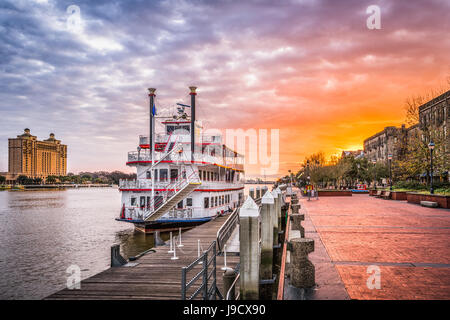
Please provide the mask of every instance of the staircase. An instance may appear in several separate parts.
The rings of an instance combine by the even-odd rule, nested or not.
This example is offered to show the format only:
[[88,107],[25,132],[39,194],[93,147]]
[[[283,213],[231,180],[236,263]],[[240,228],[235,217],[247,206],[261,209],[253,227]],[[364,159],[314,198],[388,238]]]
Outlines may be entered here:
[[156,220],[166,213],[170,210],[181,201],[187,197],[191,193],[202,183],[199,182],[187,182],[181,189],[177,191],[170,197],[164,202],[156,208],[156,209],[145,214],[144,219],[146,221],[151,221]]

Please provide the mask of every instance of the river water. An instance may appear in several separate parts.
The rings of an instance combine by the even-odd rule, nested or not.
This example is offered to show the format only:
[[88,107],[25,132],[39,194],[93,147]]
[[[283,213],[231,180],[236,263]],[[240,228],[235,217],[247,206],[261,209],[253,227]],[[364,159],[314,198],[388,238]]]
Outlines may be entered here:
[[[114,188],[79,188],[77,189],[26,191],[0,191],[0,299],[41,299],[65,287],[69,273],[66,272],[68,267],[75,265],[81,269],[81,278],[85,279],[108,268],[110,263],[110,247],[114,244],[120,244],[122,256],[129,258],[154,246],[153,236],[134,231],[133,225],[113,220],[118,216],[120,208],[120,192]],[[245,194],[248,194],[248,189],[258,185],[245,185]],[[168,239],[168,234],[162,234],[162,239]]]

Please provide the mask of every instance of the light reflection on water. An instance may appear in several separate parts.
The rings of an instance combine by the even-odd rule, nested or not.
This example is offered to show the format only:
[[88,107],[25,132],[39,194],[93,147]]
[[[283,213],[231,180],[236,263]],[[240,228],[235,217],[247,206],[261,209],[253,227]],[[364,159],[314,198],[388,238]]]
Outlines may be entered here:
[[[32,191],[0,191],[0,271],[0,299],[39,299],[65,287],[68,275],[65,270],[72,264],[78,265],[82,271],[82,280],[108,268],[110,263],[110,245],[120,243],[123,257],[132,256],[153,247],[153,236],[134,231],[133,225],[115,221],[120,209],[120,193],[116,188],[79,188],[79,189]],[[168,235],[162,235],[165,240]]]

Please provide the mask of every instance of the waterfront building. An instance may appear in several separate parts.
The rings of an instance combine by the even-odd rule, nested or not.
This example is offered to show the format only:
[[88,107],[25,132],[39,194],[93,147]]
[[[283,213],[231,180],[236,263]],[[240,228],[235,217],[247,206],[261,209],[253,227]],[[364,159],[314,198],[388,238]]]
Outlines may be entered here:
[[341,157],[349,156],[353,156],[355,159],[359,159],[364,157],[364,151],[362,150],[357,150],[353,151],[352,150],[348,151],[342,151]]
[[407,128],[403,123],[400,127],[390,126],[385,128],[381,131],[364,140],[364,152],[365,156],[368,160],[377,162],[379,161],[388,162],[388,155],[392,155],[393,159],[399,159],[406,151],[407,142],[410,135],[417,132],[418,126],[416,125]]
[[31,178],[42,178],[44,181],[48,175],[66,175],[67,169],[67,145],[61,144],[60,140],[55,139],[55,136],[52,132],[47,140],[39,141],[36,136],[31,135],[30,129],[26,128],[23,134],[16,137],[18,138],[10,138],[8,148],[9,153],[8,164],[8,169],[10,176],[16,178],[20,175],[25,175]]
[[419,107],[419,126],[421,131],[433,132],[437,133],[443,137],[445,142],[444,145],[444,151],[446,155],[447,161],[449,161],[450,155],[450,141],[449,137],[450,121],[450,90],[449,90]]

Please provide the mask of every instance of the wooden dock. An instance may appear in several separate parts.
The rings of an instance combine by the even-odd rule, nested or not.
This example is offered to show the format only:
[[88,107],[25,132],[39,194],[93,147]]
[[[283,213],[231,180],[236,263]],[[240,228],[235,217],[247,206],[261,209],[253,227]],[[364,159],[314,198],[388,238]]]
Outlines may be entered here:
[[[182,238],[183,248],[176,248],[176,254],[180,259],[171,261],[172,253],[168,253],[169,247],[169,242],[164,246],[155,247],[156,252],[150,252],[135,261],[136,265],[132,266],[113,267],[82,281],[80,289],[64,289],[51,295],[45,299],[71,299],[92,300],[102,299],[127,300],[132,299],[181,300],[181,269],[197,259],[198,251],[198,239],[205,251],[216,238],[217,232],[229,217],[227,214],[183,233]],[[227,293],[223,291],[222,270],[224,259],[223,255],[218,255],[216,262],[217,287],[223,296]],[[239,256],[227,255],[227,267],[235,268],[239,262]],[[196,266],[192,271],[188,280],[201,270],[201,266]],[[189,296],[196,288],[191,288],[187,292]],[[201,278],[197,283],[197,288],[201,283]],[[201,300],[201,294],[196,298]]]

